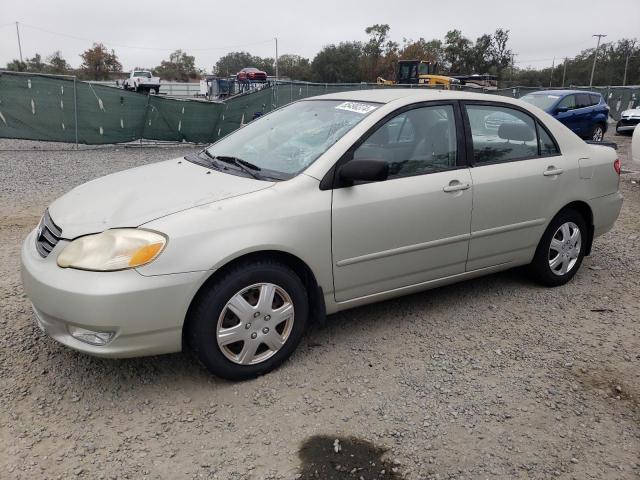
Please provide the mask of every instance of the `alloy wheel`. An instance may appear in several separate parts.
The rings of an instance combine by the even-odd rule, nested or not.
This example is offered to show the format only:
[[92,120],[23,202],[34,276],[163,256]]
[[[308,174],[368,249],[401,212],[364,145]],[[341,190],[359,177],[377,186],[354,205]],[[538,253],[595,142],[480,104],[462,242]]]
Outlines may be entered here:
[[581,232],[578,226],[572,222],[566,222],[559,227],[554,234],[551,240],[548,257],[549,267],[554,274],[560,276],[564,275],[571,271],[577,263],[581,250]]
[[271,283],[258,283],[245,288],[237,292],[225,305],[218,319],[216,334],[218,346],[225,357],[236,364],[245,365],[251,365],[261,363],[274,355],[285,345],[292,331],[294,320],[294,306],[290,296],[282,287]]
[[594,129],[592,136],[592,140],[594,141],[598,141],[599,142],[603,140],[604,134],[602,127],[598,126],[597,125]]

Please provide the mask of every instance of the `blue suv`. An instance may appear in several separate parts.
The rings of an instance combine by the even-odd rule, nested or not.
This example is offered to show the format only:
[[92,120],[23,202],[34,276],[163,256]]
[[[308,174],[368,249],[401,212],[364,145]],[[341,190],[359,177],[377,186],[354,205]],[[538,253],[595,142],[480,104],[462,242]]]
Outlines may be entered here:
[[577,90],[544,90],[530,93],[520,98],[521,99],[547,112],[582,138],[595,141],[602,141],[607,128],[607,122],[609,114],[609,108],[600,93]]

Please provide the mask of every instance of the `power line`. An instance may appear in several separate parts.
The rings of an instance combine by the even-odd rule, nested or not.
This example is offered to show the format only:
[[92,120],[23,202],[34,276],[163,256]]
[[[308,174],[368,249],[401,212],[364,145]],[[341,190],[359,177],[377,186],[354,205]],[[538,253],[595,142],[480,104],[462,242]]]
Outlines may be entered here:
[[[270,43],[274,40],[271,39],[248,43],[215,47],[199,48],[183,48],[184,50],[193,51],[202,51],[225,50],[269,43]],[[86,38],[50,30],[40,27],[24,23],[20,23],[21,27],[26,27],[46,33],[50,34],[82,41],[99,43],[92,39]],[[178,48],[151,47],[145,46],[126,45],[109,42],[100,42],[107,46],[119,48],[160,51],[174,51]]]

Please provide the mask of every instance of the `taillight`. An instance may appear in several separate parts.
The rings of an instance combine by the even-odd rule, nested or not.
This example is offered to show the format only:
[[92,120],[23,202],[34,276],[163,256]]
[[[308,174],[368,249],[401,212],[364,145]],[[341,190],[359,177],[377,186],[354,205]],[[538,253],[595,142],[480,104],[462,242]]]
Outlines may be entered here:
[[614,162],[613,167],[614,165],[614,169],[619,176],[621,173],[621,164],[619,159],[616,159]]

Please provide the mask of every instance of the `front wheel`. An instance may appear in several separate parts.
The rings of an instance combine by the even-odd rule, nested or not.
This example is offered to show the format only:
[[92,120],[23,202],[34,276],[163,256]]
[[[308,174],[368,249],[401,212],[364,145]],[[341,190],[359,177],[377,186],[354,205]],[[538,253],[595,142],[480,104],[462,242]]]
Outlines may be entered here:
[[308,303],[306,289],[297,274],[285,265],[273,261],[263,260],[237,266],[210,284],[197,298],[186,328],[186,339],[190,348],[210,372],[220,377],[232,380],[251,378],[273,370],[291,355],[299,343],[306,328],[308,317]]
[[592,130],[590,135],[590,139],[593,141],[601,142],[603,140],[604,136],[604,129],[602,125],[599,124],[594,126]]
[[568,209],[559,213],[548,226],[538,246],[532,263],[529,268],[535,280],[546,286],[557,286],[565,284],[575,275],[583,260],[588,238],[587,227],[582,215],[574,210]]

